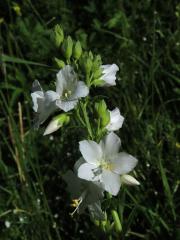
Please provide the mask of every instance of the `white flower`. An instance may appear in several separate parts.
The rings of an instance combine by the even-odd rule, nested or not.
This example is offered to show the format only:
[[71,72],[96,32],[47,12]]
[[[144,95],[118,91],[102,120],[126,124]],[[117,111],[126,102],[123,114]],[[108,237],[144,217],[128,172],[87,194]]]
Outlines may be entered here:
[[98,145],[96,142],[89,140],[85,140],[80,142],[80,151],[84,159],[84,161],[78,169],[78,177],[85,179],[89,181],[98,181],[102,183],[105,190],[113,195],[117,195],[120,189],[121,183],[120,176],[129,172],[133,170],[137,163],[137,159],[130,155],[124,152],[119,153],[119,149],[121,144],[120,138],[115,134],[111,131]]
[[119,69],[119,67],[115,64],[111,64],[113,65],[107,64],[109,65],[101,65],[102,73],[103,74],[101,78],[105,83],[101,86],[115,86],[116,84],[115,79],[116,81],[116,73]]
[[117,108],[113,109],[115,110],[109,111],[110,113],[110,121],[108,125],[106,127],[107,130],[110,131],[115,131],[120,129],[121,128],[124,121],[124,117],[120,114],[120,110]]
[[35,112],[36,113],[35,118],[35,127],[38,128],[40,124],[42,124],[57,108],[55,102],[58,97],[58,95],[56,92],[49,90],[51,91],[48,91],[44,92],[40,85],[40,83],[36,80],[35,80],[32,87],[32,91],[31,95],[33,103],[33,109]]
[[72,214],[73,215],[76,211],[80,214],[84,212],[84,210],[88,207],[90,213],[94,219],[102,220],[104,219],[104,215],[101,209],[101,207],[100,200],[104,197],[103,193],[104,191],[101,184],[97,182],[91,182],[78,178],[73,172],[69,170],[65,175],[64,173],[63,179],[65,180],[68,185],[68,190],[71,194],[73,201],[72,206],[76,208],[75,209]]
[[70,65],[66,65],[63,69],[59,71],[57,75],[56,88],[56,92],[59,96],[59,98],[56,102],[56,104],[58,107],[66,112],[69,111],[75,107],[77,103],[79,98],[88,96],[89,90],[88,88],[83,81],[78,81],[77,76],[73,69]]
[[135,178],[130,175],[126,174],[125,174],[121,176],[121,182],[128,185],[140,185],[140,184]]

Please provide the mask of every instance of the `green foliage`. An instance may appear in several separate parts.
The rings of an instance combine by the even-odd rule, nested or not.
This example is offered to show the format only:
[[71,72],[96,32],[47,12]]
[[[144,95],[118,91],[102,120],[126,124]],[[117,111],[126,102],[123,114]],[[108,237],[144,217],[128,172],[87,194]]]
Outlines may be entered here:
[[[179,206],[178,190],[179,186],[179,171],[178,164],[179,144],[178,135],[179,125],[177,121],[178,113],[179,90],[178,86],[179,80],[178,76],[180,67],[178,63],[179,51],[179,28],[180,18],[178,1],[167,0],[166,2],[156,1],[87,1],[30,1],[5,1],[0,4],[0,51],[2,55],[0,61],[2,73],[0,85],[0,183],[0,220],[1,226],[0,239],[36,240],[47,239],[139,239],[179,239],[180,234],[178,214]],[[79,152],[71,147],[80,139],[71,128],[63,128],[60,133],[60,138],[55,135],[54,139],[47,137],[42,138],[42,132],[33,132],[30,91],[33,80],[38,79],[47,84],[54,78],[54,74],[68,62],[79,61],[84,67],[86,75],[86,83],[96,85],[101,85],[101,59],[98,53],[103,56],[103,64],[116,62],[120,69],[118,79],[118,89],[108,89],[107,104],[112,108],[118,105],[125,120],[125,127],[119,132],[123,140],[123,149],[139,158],[139,164],[135,173],[141,184],[139,188],[131,189],[123,188],[118,197],[112,200],[110,195],[104,203],[104,207],[113,206],[114,213],[107,211],[107,221],[94,224],[85,216],[72,220],[68,214],[70,210],[61,176],[65,170],[64,163],[72,167],[74,160],[79,158]],[[89,125],[89,134],[93,134],[91,130],[91,124],[97,124],[98,118],[90,122],[89,110],[83,105],[81,110],[86,116],[85,120]],[[56,26],[56,48],[52,36],[53,26],[60,23],[64,32]],[[11,223],[10,228],[5,228],[5,220]],[[105,94],[102,89],[98,90],[101,96]],[[122,232],[120,237],[118,231],[122,226]],[[83,135],[83,130],[79,128],[80,136]],[[95,53],[91,53],[88,49],[93,49]]]

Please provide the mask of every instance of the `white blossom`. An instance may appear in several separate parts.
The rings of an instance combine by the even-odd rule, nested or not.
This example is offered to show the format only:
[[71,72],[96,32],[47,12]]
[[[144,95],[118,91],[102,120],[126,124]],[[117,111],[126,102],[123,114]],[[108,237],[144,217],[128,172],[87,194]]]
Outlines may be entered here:
[[124,117],[120,114],[120,110],[117,108],[113,109],[115,110],[109,111],[110,113],[110,121],[108,125],[106,127],[107,130],[110,131],[116,131],[120,129],[121,128],[124,121]]
[[119,153],[119,149],[121,144],[120,138],[112,132],[107,135],[104,138],[99,144],[93,141],[89,140],[84,140],[79,143],[80,144],[79,148],[81,153],[83,157],[83,163],[79,164],[78,173],[78,177],[90,181],[98,181],[103,184],[105,190],[113,195],[117,195],[120,189],[121,183],[120,175],[126,174],[133,170],[137,163],[137,159],[130,155],[124,152]]
[[115,64],[109,64],[107,65],[101,65],[102,73],[103,74],[101,78],[103,81],[104,79],[104,84],[101,86],[115,86],[116,84],[115,79],[116,81],[116,72],[119,71],[119,67]]
[[38,128],[40,124],[41,124],[57,109],[56,102],[57,97],[58,99],[58,94],[55,92],[50,90],[45,92],[43,90],[40,85],[40,83],[36,80],[35,80],[32,87],[32,91],[31,95],[33,103],[33,109],[35,112],[36,113],[35,118],[35,127]]
[[89,90],[85,83],[81,81],[78,81],[77,75],[74,71],[72,67],[70,65],[66,65],[63,69],[59,71],[57,75],[56,88],[56,92],[59,96],[58,100],[56,100],[56,104],[58,107],[66,112],[69,111],[75,107],[78,102],[78,99],[82,97],[86,97],[89,93]]
[[79,214],[83,213],[86,208],[88,208],[91,215],[94,219],[102,220],[104,219],[104,215],[101,209],[101,205],[100,200],[104,197],[103,193],[104,191],[102,187],[102,184],[97,182],[91,182],[78,178],[73,172],[69,170],[63,177],[66,182],[68,185],[68,190],[71,194],[73,201],[72,206],[76,208],[75,209],[72,214],[72,215],[76,212],[80,213]]

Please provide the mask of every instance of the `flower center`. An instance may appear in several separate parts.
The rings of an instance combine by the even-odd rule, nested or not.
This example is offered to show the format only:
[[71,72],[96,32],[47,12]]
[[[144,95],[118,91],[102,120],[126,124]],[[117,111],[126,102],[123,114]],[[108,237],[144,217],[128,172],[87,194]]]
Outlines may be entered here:
[[113,170],[113,166],[112,166],[111,162],[103,160],[102,160],[100,164],[100,167],[103,169],[111,171]]
[[62,98],[65,99],[67,99],[71,96],[72,92],[71,90],[66,90],[68,89],[64,90],[63,95],[62,93]]

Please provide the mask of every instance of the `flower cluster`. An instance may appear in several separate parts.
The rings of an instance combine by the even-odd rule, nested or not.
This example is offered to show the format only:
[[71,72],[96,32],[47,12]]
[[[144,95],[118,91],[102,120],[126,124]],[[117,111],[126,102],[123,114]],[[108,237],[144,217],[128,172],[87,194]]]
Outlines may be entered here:
[[[58,27],[56,30],[56,43],[58,46],[61,44],[67,60],[68,64],[64,64],[61,60],[56,59],[56,61],[61,68],[56,76],[56,89],[52,90],[44,91],[37,80],[34,81],[31,95],[33,103],[33,109],[35,113],[35,127],[37,128],[47,120],[54,113],[59,111],[63,112],[55,116],[49,123],[45,130],[44,135],[50,134],[56,131],[61,127],[71,122],[72,116],[69,112],[74,109],[73,121],[75,117],[81,126],[87,130],[86,137],[79,142],[79,149],[81,156],[79,160],[75,163],[73,172],[69,170],[62,176],[67,183],[67,186],[73,198],[72,205],[75,209],[72,214],[76,212],[81,213],[87,208],[94,219],[104,219],[104,214],[101,208],[101,203],[104,198],[106,192],[114,196],[118,194],[122,184],[139,185],[138,181],[128,173],[134,169],[138,161],[132,156],[124,152],[120,152],[121,140],[114,132],[120,129],[124,123],[124,118],[117,107],[112,111],[108,109],[104,100],[99,100],[91,101],[89,94],[91,87],[108,87],[116,85],[116,73],[119,69],[116,64],[108,65],[102,65],[99,56],[94,57],[91,52],[83,54],[79,41],[74,46],[74,61],[69,65],[72,54],[72,41],[69,36],[63,43],[64,36]],[[82,77],[83,74],[78,74],[77,60],[79,60],[79,64],[85,71],[85,78]],[[88,109],[95,118],[90,120],[88,114]]]

